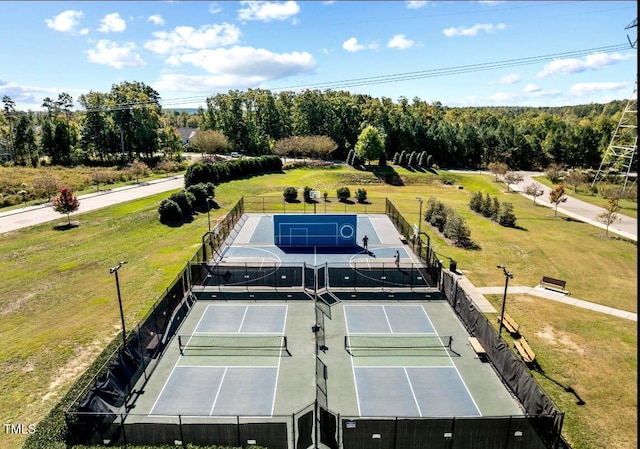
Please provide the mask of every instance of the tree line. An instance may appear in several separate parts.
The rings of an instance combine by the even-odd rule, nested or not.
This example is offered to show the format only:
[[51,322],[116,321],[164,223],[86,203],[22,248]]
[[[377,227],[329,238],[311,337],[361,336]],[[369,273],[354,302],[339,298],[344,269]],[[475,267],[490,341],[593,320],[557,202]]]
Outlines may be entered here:
[[[541,169],[552,164],[580,168],[597,168],[624,108],[624,101],[552,108],[516,107],[447,107],[438,102],[427,102],[416,97],[411,101],[402,96],[397,101],[344,91],[318,90],[272,92],[265,89],[234,90],[215,94],[206,99],[206,105],[191,113],[162,109],[160,94],[142,82],[124,82],[113,86],[110,92],[91,92],[81,95],[77,101],[83,109],[74,111],[73,99],[63,92],[56,100],[43,99],[44,113],[17,111],[15,103],[7,95],[3,99],[4,108],[0,118],[0,151],[17,164],[36,165],[39,158],[47,155],[55,165],[128,163],[135,159],[176,158],[182,149],[177,127],[197,126],[200,132],[215,133],[218,151],[235,151],[251,155],[295,155],[301,153],[344,160],[351,150],[355,151],[359,134],[369,126],[378,130],[383,144],[383,156],[390,161],[397,155],[415,153],[439,167],[486,168],[491,162],[502,161],[513,169]],[[308,137],[316,139],[311,149],[302,146],[309,144]]]

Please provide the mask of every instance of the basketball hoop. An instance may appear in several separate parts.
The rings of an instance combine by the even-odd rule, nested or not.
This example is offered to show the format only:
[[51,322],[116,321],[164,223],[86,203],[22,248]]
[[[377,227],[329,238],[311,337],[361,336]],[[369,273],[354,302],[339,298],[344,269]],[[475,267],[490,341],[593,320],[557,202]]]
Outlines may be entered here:
[[321,196],[321,192],[317,190],[311,190],[309,193],[309,198],[312,199],[319,199]]

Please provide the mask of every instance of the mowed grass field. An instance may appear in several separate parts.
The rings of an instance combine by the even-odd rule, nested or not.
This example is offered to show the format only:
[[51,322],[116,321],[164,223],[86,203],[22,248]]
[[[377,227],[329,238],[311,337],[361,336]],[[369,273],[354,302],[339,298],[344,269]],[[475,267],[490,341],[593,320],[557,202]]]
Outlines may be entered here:
[[[65,231],[54,230],[55,222],[0,235],[0,339],[0,407],[3,423],[37,423],[100,352],[121,331],[115,283],[108,269],[121,260],[129,261],[119,272],[121,291],[128,330],[144,314],[197,249],[208,224],[206,212],[180,227],[167,227],[157,221],[157,205],[171,192],[72,217],[81,226]],[[600,229],[582,222],[568,221],[514,193],[488,175],[455,174],[455,186],[444,185],[436,175],[396,169],[405,185],[393,186],[382,183],[373,173],[345,168],[332,169],[297,169],[285,173],[258,176],[219,185],[215,197],[220,208],[211,210],[212,221],[218,220],[243,196],[280,196],[285,186],[308,187],[327,192],[335,203],[335,188],[347,185],[353,194],[358,187],[366,188],[373,207],[388,197],[410,222],[418,223],[419,204],[415,197],[436,197],[465,218],[479,250],[463,250],[448,244],[424,223],[421,228],[429,233],[433,247],[441,256],[456,259],[459,269],[477,286],[504,285],[504,275],[495,266],[504,263],[514,275],[511,285],[535,286],[543,275],[566,279],[571,296],[637,313],[637,244],[621,239],[604,239]],[[567,412],[565,434],[575,448],[635,448],[637,435],[637,346],[636,323],[524,295],[508,295],[507,310],[522,326],[523,333],[539,356],[546,377],[535,374],[556,403]],[[472,191],[482,191],[514,205],[518,229],[505,229],[470,211],[468,203]],[[25,436],[1,433],[1,448],[18,449]],[[586,404],[576,405],[575,396],[559,385],[572,387]],[[489,297],[496,305],[502,298]]]

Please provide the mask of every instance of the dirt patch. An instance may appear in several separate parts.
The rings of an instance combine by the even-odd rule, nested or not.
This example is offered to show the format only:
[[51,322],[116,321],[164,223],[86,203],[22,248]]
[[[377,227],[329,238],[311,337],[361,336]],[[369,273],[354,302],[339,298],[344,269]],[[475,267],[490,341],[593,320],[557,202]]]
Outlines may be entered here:
[[558,332],[553,328],[549,326],[545,326],[542,330],[536,333],[536,335],[550,344],[559,348],[559,349],[580,355],[584,354],[583,348],[572,340],[569,336],[561,332]]
[[60,368],[54,376],[54,380],[49,385],[47,393],[42,396],[42,401],[45,402],[58,394],[61,387],[69,382],[74,380],[85,371],[104,347],[104,343],[98,341],[94,341],[90,344],[76,350],[74,356],[68,360],[64,367]]

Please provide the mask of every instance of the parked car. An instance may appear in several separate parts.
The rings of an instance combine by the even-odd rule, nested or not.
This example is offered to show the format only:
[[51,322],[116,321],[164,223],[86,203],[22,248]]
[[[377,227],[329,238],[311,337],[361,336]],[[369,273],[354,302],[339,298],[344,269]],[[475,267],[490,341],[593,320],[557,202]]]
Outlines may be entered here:
[[239,153],[235,152],[231,152],[230,155],[233,158],[239,158],[243,156]]

